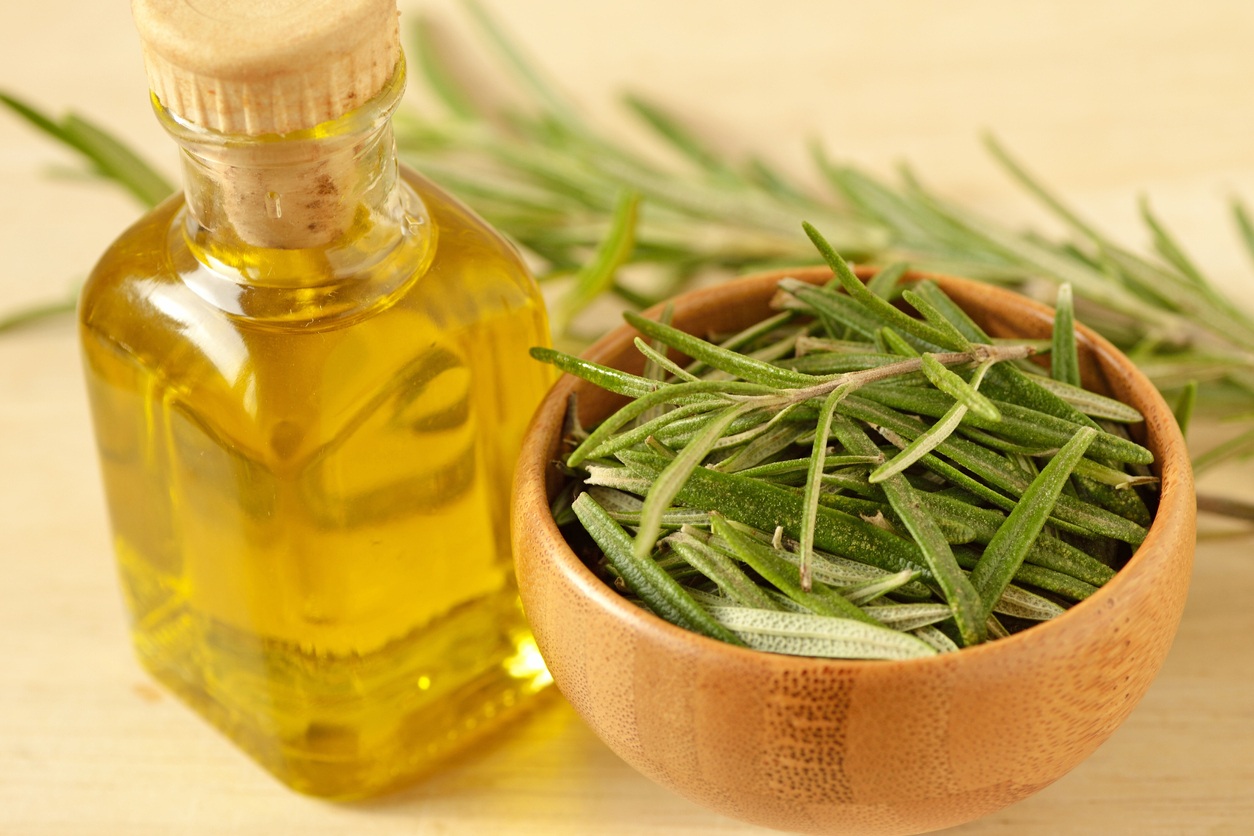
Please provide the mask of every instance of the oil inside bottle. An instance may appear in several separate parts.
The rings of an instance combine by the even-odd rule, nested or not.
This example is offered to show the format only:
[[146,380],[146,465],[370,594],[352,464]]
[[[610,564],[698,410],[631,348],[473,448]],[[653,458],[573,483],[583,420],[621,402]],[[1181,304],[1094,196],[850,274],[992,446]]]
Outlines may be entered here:
[[[325,250],[236,247],[225,254],[195,234],[183,197],[172,198],[127,232],[101,260],[85,289],[79,312],[85,365],[117,555],[139,656],[148,669],[285,783],[304,792],[341,799],[373,794],[419,774],[526,704],[550,680],[519,610],[509,551],[507,506],[513,464],[526,423],[550,380],[526,350],[548,340],[544,310],[534,284],[510,247],[467,210],[423,178],[409,171],[393,186],[405,203],[402,223],[377,255],[369,213],[351,219],[364,258],[347,274]],[[270,192],[263,201],[268,219],[290,218],[287,195]]]

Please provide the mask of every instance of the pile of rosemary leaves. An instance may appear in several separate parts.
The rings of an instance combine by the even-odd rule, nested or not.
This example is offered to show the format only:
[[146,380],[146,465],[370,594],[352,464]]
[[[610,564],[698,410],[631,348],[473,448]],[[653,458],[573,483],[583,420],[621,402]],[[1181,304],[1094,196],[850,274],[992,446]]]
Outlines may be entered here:
[[[658,165],[592,125],[538,71],[476,1],[465,4],[485,43],[521,92],[494,103],[461,72],[483,49],[457,51],[428,19],[415,25],[409,52],[425,89],[444,107],[444,114],[400,109],[393,122],[401,157],[459,195],[529,254],[541,281],[550,283],[555,339],[572,350],[597,336],[603,321],[579,315],[592,301],[610,294],[628,308],[641,309],[681,291],[694,280],[758,269],[815,263],[813,250],[797,229],[797,218],[811,218],[843,253],[866,264],[908,261],[915,269],[945,272],[1030,291],[1043,281],[1072,286],[1085,321],[1126,352],[1169,398],[1177,400],[1183,429],[1195,404],[1212,416],[1236,422],[1228,440],[1194,458],[1195,471],[1254,454],[1254,320],[1212,285],[1145,203],[1141,209],[1155,253],[1143,256],[1116,243],[1063,204],[990,139],[989,148],[1008,173],[1064,223],[1070,234],[1059,241],[1002,226],[953,204],[930,191],[907,170],[896,185],[832,160],[815,144],[816,183],[798,183],[756,156],[740,162],[722,156],[665,110],[634,94],[624,104],[675,152],[675,166]],[[173,190],[168,181],[107,131],[74,113],[57,120],[9,95],[0,98],[13,112],[83,156],[92,172],[126,189],[144,206],[153,206]],[[0,330],[71,309],[73,298],[0,317]],[[1233,217],[1241,239],[1254,256],[1254,227],[1241,203],[1233,201]],[[1254,508],[1199,497],[1200,506],[1254,518]]]
[[[1060,291],[1051,344],[991,340],[933,281],[902,287],[903,263],[881,270],[865,287],[817,230],[807,224],[806,231],[837,276],[825,288],[785,278],[772,305],[782,312],[716,344],[632,313],[625,318],[652,342],[636,338],[647,365],[640,377],[547,349],[533,349],[533,356],[633,400],[587,433],[580,427],[573,399],[563,429],[571,449],[564,462],[571,478],[552,509],[572,540],[584,531],[598,546],[595,568],[642,606],[674,624],[726,642],[785,654],[843,658],[907,658],[955,650],[1007,635],[1058,615],[1108,581],[1147,534],[1158,480],[1147,473],[1152,453],[1132,440],[1123,427],[1143,420],[1135,409],[1080,388],[1070,286]],[[1026,358],[1049,350],[1050,376]],[[899,298],[921,315],[915,319],[891,303]],[[671,360],[668,349],[693,359],[685,368]]]

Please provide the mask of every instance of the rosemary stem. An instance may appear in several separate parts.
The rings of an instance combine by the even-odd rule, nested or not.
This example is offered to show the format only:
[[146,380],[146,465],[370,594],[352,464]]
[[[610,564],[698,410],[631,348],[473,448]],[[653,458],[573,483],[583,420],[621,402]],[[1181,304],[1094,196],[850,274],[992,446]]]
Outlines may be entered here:
[[[849,386],[851,391],[862,386],[899,376],[921,371],[923,367],[922,357],[913,357],[885,366],[841,374],[813,386],[783,390],[777,395],[746,396],[728,395],[728,400],[739,400],[767,405],[789,405],[827,396],[831,392],[839,387]],[[1002,346],[982,344],[975,344],[969,351],[932,354],[928,355],[940,364],[948,366],[1022,359],[1032,356],[1035,352],[1034,347],[1027,345]]]

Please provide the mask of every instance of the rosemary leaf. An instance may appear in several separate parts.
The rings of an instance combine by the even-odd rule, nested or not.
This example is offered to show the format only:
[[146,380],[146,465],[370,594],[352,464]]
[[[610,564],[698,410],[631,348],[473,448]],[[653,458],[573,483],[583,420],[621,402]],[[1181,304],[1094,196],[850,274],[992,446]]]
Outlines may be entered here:
[[946,414],[923,433],[918,436],[895,457],[881,465],[869,475],[870,483],[879,483],[903,471],[931,452],[951,435],[967,414],[968,406],[962,403],[955,403]]
[[813,583],[811,589],[803,589],[799,570],[776,555],[772,549],[755,541],[732,526],[720,514],[711,514],[712,531],[729,544],[739,558],[791,599],[820,615],[857,620],[878,626],[877,621],[835,591],[820,583]]
[[878,659],[909,659],[935,655],[938,651],[931,645],[909,634],[886,628],[873,620],[871,624],[853,620],[770,610],[711,607],[711,615],[753,649],[783,654],[827,658]]
[[555,366],[562,371],[574,375],[615,393],[634,398],[657,391],[660,383],[551,349],[540,347],[532,347],[529,353],[535,359]]
[[[790,322],[795,316],[790,312],[785,312],[763,320],[749,327],[719,343],[719,347],[731,351],[735,351],[753,342],[759,338]],[[702,361],[695,360],[685,369],[692,374],[699,374],[709,366]]]
[[[634,341],[636,348],[646,357],[647,361],[655,366],[658,370],[663,371],[688,382],[696,382],[701,379],[693,375],[672,361],[659,350],[651,346],[638,336]],[[645,373],[644,378],[659,380],[665,379],[660,375],[654,376]]]
[[1083,428],[1059,452],[1032,482],[988,546],[976,567],[972,570],[971,583],[979,592],[984,602],[986,612],[990,612],[1021,565],[1029,547],[1044,526],[1053,505],[1061,496],[1062,488],[1076,463],[1082,457],[1097,434],[1092,428]]
[[1050,356],[1052,378],[1075,387],[1080,387],[1080,378],[1077,347],[1074,325],[1074,307],[1072,293],[1072,286],[1067,282],[1059,286],[1056,299],[1055,316],[1052,334],[1052,348]]
[[993,608],[993,612],[1020,618],[1039,621],[1048,620],[1064,613],[1065,609],[1050,600],[1010,584],[1005,589]]
[[690,534],[681,533],[669,539],[669,545],[687,562],[717,584],[723,594],[744,606],[765,609],[778,609],[771,599],[732,561]]
[[894,629],[909,632],[949,618],[952,614],[948,606],[943,604],[891,604],[893,605],[864,606],[863,611],[882,623]]
[[892,352],[901,356],[910,357],[917,357],[921,354],[895,331],[895,330],[889,327],[882,328],[880,333],[887,346]]
[[964,351],[969,348],[968,341],[944,315],[923,297],[910,290],[903,290],[902,298],[923,315],[924,319],[941,333],[945,334],[948,340],[954,345],[960,346]]
[[[740,475],[753,478],[780,475],[808,470],[811,459],[794,459],[774,462],[740,470]],[[881,455],[870,456],[838,455],[826,455],[823,461],[824,470],[829,468],[863,464],[874,464],[881,460]]]
[[946,332],[926,323],[914,319],[871,292],[857,279],[844,260],[818,231],[808,223],[803,223],[804,230],[836,275],[836,279],[850,296],[863,304],[865,308],[881,319],[887,324],[901,329],[933,344],[955,351],[966,350],[965,342],[956,341]]
[[[1018,583],[1033,586],[1073,601],[1081,601],[1098,591],[1098,587],[1062,573],[1039,566],[1024,564],[1016,571],[1012,580]],[[956,561],[965,569],[974,569],[981,557],[974,552],[963,547],[957,547],[953,549]]]
[[[821,476],[824,466],[827,441],[835,407],[853,388],[850,384],[836,387],[827,397],[820,411],[805,488],[803,513],[801,525],[799,553],[800,561],[800,581],[802,588],[808,591],[811,585],[811,568],[815,523],[818,511]],[[878,451],[867,452],[859,450],[854,452],[860,455],[872,455]]]
[[1037,385],[1057,395],[1087,416],[1125,423],[1137,423],[1145,419],[1138,410],[1121,402],[1058,380],[1046,377],[1033,378]]
[[[1001,412],[989,399],[978,392],[976,386],[969,384],[959,376],[940,364],[932,354],[922,354],[921,359],[922,371],[929,381],[940,390],[965,406],[974,414],[988,421],[996,423],[1001,421]],[[978,375],[981,379],[986,368]]]
[[[794,539],[799,537],[804,498],[783,488],[735,474],[697,468],[675,498],[685,505],[717,512],[730,519],[760,530],[774,530],[775,526],[782,524],[785,534]],[[815,545],[825,551],[851,558],[894,573],[907,568],[921,570],[923,580],[932,580],[931,573],[917,547],[913,543],[851,515],[820,506],[816,515]],[[653,480],[667,463],[654,454],[624,450],[619,457],[640,477]]]
[[839,588],[838,592],[853,604],[863,606],[914,581],[919,574],[912,570],[904,570],[876,579],[857,583]]
[[804,387],[816,384],[821,379],[808,375],[797,374],[714,345],[679,330],[645,318],[631,312],[624,312],[624,319],[636,329],[647,336],[660,340],[669,346],[695,359],[749,381],[776,387]]
[[[616,431],[646,412],[653,406],[664,403],[681,404],[708,403],[712,400],[727,402],[720,396],[770,394],[775,390],[754,384],[722,381],[701,381],[689,383],[654,385],[654,389],[632,401],[601,423],[570,455],[567,460],[568,466],[575,466],[584,460]],[[704,416],[693,415],[689,417],[705,422]],[[669,416],[661,416],[661,420]]]
[[857,335],[873,341],[880,323],[852,299],[838,294],[829,289],[792,279],[784,279],[778,285],[783,294],[777,294],[773,304],[792,310],[809,313],[848,329]]
[[[895,475],[883,480],[882,486],[893,509],[903,521],[923,555],[952,612],[964,642],[969,646],[980,643],[988,638],[983,626],[985,614],[981,612],[981,596],[962,572],[955,560],[946,538],[925,508],[916,492],[902,476]],[[862,429],[843,415],[834,422],[834,431],[846,448],[855,453],[865,455],[876,449]]]
[[613,285],[616,273],[629,260],[636,243],[636,228],[639,212],[640,194],[633,190],[626,190],[618,197],[613,214],[609,233],[601,243],[593,257],[579,272],[572,287],[557,303],[554,316],[559,328],[565,330],[573,318],[594,299],[604,293]]
[[[977,481],[965,479],[951,467],[947,467],[932,454],[920,459],[921,463],[994,503],[1004,506],[1006,497],[997,493],[998,489],[1020,497],[1027,489],[1030,481],[998,455],[985,448],[962,439],[951,437],[938,446],[937,451],[981,479],[987,480],[994,490]],[[1050,524],[1081,533],[1110,537],[1138,546],[1146,538],[1144,528],[1106,510],[1063,494],[1056,502]],[[855,396],[848,396],[836,409],[844,415],[866,421],[881,430],[887,429],[913,440],[928,429],[922,422]],[[1009,507],[1016,507],[1012,499]],[[1004,404],[998,406],[1005,412]]]
[[123,143],[108,132],[76,114],[68,114],[59,123],[39,112],[36,108],[9,95],[0,93],[0,102],[35,127],[77,151],[91,164],[97,174],[120,185],[147,207],[154,207],[174,192],[174,187],[157,171]]
[[[580,455],[576,458],[573,452],[568,460],[571,466],[577,465],[586,458],[594,459],[603,458],[645,442],[647,438],[657,435],[663,428],[690,417],[704,414],[726,406],[727,402],[717,401],[707,401],[680,406],[651,420],[620,433],[611,435],[603,442],[592,447],[585,452],[579,446]],[[584,442],[592,437],[585,434]],[[607,429],[606,435],[612,431]]]
[[633,553],[632,542],[626,532],[585,492],[573,502],[573,507],[581,522],[603,551],[607,559],[633,592],[637,595],[660,617],[674,624],[721,641],[743,646],[744,642],[713,619],[662,569],[648,556],[641,557]]
[[728,425],[743,413],[753,408],[753,404],[741,404],[727,409],[711,420],[704,431],[678,454],[658,475],[647,493],[642,511],[641,522],[636,535],[634,551],[637,558],[644,559],[650,555],[660,533],[662,516],[705,456],[719,439]]
[[[1099,586],[1113,577],[1114,570],[1065,542],[1047,534],[1041,534],[1030,547],[1025,557],[1026,562]],[[936,493],[921,493],[919,497],[934,517],[953,519],[973,530],[975,542],[988,545],[1005,520],[1005,513],[992,509],[981,508],[957,498]]]
[[961,649],[949,637],[939,630],[932,626],[927,626],[911,631],[914,635],[941,653],[955,652]]

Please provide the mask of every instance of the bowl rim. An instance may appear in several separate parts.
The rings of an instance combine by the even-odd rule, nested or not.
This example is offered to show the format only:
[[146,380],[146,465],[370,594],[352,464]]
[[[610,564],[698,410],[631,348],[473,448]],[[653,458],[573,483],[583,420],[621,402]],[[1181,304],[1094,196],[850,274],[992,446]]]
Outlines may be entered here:
[[[1169,530],[1186,521],[1195,507],[1191,465],[1185,444],[1171,410],[1153,384],[1123,353],[1093,330],[1076,321],[1077,341],[1091,352],[1104,375],[1108,366],[1119,369],[1129,380],[1132,389],[1144,392],[1146,403],[1140,404],[1147,446],[1158,446],[1152,467],[1160,478],[1159,506],[1145,538],[1125,564],[1094,595],[1071,606],[1061,615],[1010,636],[953,652],[900,660],[868,660],[784,655],[735,646],[674,625],[633,604],[595,575],[571,549],[549,511],[549,481],[555,473],[548,460],[554,430],[559,433],[568,395],[584,381],[564,373],[545,396],[532,419],[515,475],[514,514],[521,503],[540,501],[540,529],[521,536],[554,542],[561,547],[546,551],[546,559],[555,560],[557,569],[591,601],[606,609],[619,623],[673,645],[680,642],[701,653],[725,654],[729,662],[762,664],[783,672],[837,665],[865,672],[891,674],[925,666],[949,664],[956,656],[973,662],[991,654],[1010,653],[1032,643],[1045,642],[1139,580],[1159,543],[1170,544]],[[818,283],[833,276],[826,267],[804,267],[755,273],[673,297],[678,318],[684,309],[787,277]],[[951,284],[1015,302],[1027,314],[1053,322],[1053,308],[1006,289],[950,275],[920,271],[906,271],[901,281],[932,279],[942,285]],[[640,334],[625,323],[600,338],[580,356],[600,361]],[[856,266],[854,272],[864,282],[878,271],[874,267]],[[643,312],[644,316],[656,319],[668,302],[663,302]],[[1165,415],[1170,421],[1152,421]],[[539,466],[538,479],[531,469]]]

